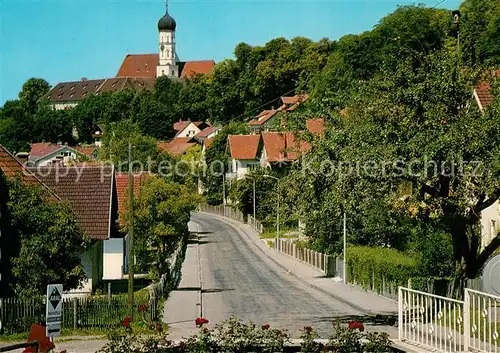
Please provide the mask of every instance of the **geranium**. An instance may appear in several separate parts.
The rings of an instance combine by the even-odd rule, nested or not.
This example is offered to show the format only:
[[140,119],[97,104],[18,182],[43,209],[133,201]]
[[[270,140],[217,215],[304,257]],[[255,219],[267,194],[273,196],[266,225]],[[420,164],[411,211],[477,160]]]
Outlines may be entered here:
[[304,332],[309,333],[311,333],[313,329],[312,328],[311,326],[305,326],[304,328]]
[[122,326],[126,327],[130,327],[130,323],[132,322],[132,318],[130,316],[126,316],[128,317],[125,317],[121,324],[122,324]]
[[157,323],[156,326],[156,330],[160,332],[161,332],[163,331],[163,327],[161,323]]
[[138,311],[140,312],[144,312],[148,310],[149,309],[149,305],[147,304],[142,304],[138,306]]
[[264,324],[262,327],[262,329],[266,330],[270,328],[270,325],[268,324]]
[[210,321],[204,318],[197,318],[195,321],[195,323],[197,327],[201,327],[202,325],[210,323],[208,322]]
[[360,332],[363,332],[364,330],[364,326],[361,322],[355,321],[349,321],[348,326],[349,329],[359,329]]

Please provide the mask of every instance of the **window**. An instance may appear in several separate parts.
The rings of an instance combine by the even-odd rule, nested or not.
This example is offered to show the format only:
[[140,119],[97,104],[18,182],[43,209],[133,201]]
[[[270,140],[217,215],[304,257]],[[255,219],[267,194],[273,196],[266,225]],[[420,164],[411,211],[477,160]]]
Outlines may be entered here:
[[490,229],[490,239],[491,239],[495,238],[497,231],[497,227],[496,220],[491,220]]
[[255,164],[251,163],[253,164],[248,164],[248,167],[250,171],[254,171],[258,169],[259,165],[257,164]]

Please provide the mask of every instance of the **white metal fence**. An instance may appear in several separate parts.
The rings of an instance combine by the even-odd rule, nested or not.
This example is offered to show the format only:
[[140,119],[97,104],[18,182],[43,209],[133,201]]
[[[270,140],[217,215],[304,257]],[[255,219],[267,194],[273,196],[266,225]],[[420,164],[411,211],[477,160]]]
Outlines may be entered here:
[[500,297],[470,289],[466,289],[464,299],[464,313],[466,332],[465,331],[466,346],[475,351],[484,352],[494,352],[496,353],[500,351]]
[[466,352],[470,351],[483,352],[499,352],[500,341],[498,336],[499,332],[500,298],[481,292],[469,289],[465,289],[464,301],[456,300],[406,288],[400,287],[398,294],[398,302],[399,306],[398,319],[399,340],[419,347],[423,349],[439,352]]

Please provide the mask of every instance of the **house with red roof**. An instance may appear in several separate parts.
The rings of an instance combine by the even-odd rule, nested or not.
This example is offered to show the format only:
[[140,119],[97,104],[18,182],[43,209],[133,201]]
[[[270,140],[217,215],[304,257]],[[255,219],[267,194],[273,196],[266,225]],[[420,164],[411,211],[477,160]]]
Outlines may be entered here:
[[188,120],[184,121],[179,121],[174,123],[173,127],[176,132],[175,138],[184,138],[189,137],[191,138],[200,133],[204,129],[210,126],[210,124],[206,122],[199,121],[195,122]]
[[[94,155],[94,150],[91,151],[86,149],[79,148],[61,144],[47,143],[32,143],[27,162],[28,167],[46,166],[50,165],[61,164],[66,165],[71,162],[89,158]],[[86,154],[90,152],[90,155]]]
[[197,145],[197,144],[192,137],[179,137],[175,138],[169,142],[158,142],[158,147],[163,151],[175,156],[180,156],[184,154],[191,148]]
[[261,135],[228,135],[227,150],[231,157],[231,161],[227,175],[228,180],[233,178],[240,179],[247,173],[260,167],[261,163],[259,158],[260,156],[260,147]]
[[262,131],[269,131],[273,129],[277,123],[275,117],[276,113],[278,113],[278,110],[271,109],[273,110],[264,110],[248,123],[248,126],[251,133],[258,133]]

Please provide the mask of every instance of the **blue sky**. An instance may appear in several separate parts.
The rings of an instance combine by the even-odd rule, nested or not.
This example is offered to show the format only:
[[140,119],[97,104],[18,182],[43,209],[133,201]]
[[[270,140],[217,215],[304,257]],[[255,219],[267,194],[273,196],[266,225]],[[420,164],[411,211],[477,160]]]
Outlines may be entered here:
[[[16,98],[23,83],[30,77],[42,77],[52,85],[62,81],[111,77],[115,76],[126,53],[155,53],[157,49],[157,21],[165,13],[165,0],[0,0],[0,106],[7,100]],[[414,2],[401,0],[376,1],[324,0],[320,1],[304,0],[170,0],[169,12],[177,20],[177,52],[181,60],[213,59],[217,61],[232,57],[234,48],[241,41],[253,45],[261,45],[276,37],[292,38],[301,35],[316,40],[325,37],[337,39],[346,34],[357,33],[371,29],[382,17],[391,12],[399,5],[410,4]],[[459,6],[460,0],[447,0],[438,7],[454,9]],[[432,7],[440,0],[418,1]]]

